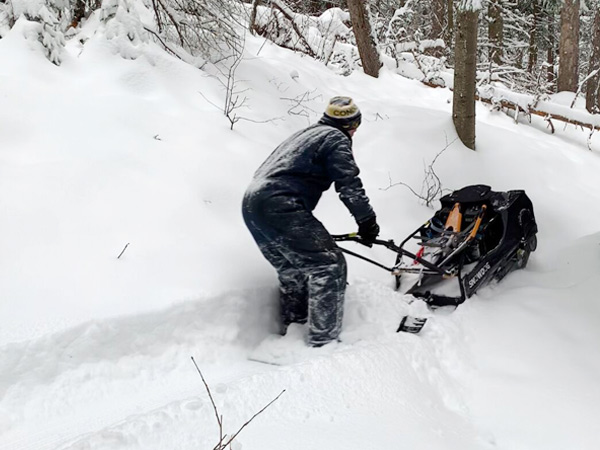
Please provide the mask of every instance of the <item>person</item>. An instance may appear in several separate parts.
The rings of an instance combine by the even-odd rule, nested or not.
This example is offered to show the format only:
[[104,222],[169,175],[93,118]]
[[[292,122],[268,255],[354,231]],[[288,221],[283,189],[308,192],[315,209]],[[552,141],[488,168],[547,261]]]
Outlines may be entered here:
[[330,100],[322,117],[318,122],[294,134],[278,146],[257,170],[243,198],[242,210],[244,221],[263,255],[278,273],[280,292],[281,335],[285,333],[290,323],[308,323],[308,345],[318,347],[338,339],[341,329],[347,273],[346,261],[341,251],[323,225],[312,213],[322,194],[333,182],[341,200],[358,223],[358,233],[365,243],[372,243],[380,232],[376,216],[363,187],[352,151],[352,138],[361,122],[361,112],[351,98],[339,96]]

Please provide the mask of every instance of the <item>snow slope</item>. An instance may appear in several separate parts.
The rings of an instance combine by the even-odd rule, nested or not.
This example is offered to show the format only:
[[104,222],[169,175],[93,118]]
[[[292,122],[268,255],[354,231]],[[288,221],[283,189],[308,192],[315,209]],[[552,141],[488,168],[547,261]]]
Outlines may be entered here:
[[[592,137],[592,153],[586,147],[587,135],[568,128],[552,136],[541,121],[526,126],[478,104],[478,149],[474,153],[455,141],[449,91],[429,88],[385,70],[378,80],[356,73],[343,79],[319,63],[248,36],[245,57],[236,76],[250,103],[239,115],[262,123],[240,120],[231,131],[227,120],[212,103],[222,104],[223,88],[210,70],[200,71],[168,56],[153,44],[141,45],[138,59],[123,60],[101,27],[85,30],[88,41],[70,40],[61,68],[46,62],[37,43],[26,38],[28,24],[21,20],[0,43],[0,396],[0,449],[212,449],[219,435],[214,412],[190,356],[199,362],[230,434],[285,388],[285,394],[241,433],[237,449],[475,449],[594,450],[600,441],[595,419],[600,416],[600,358],[596,343],[600,341],[599,271],[600,267],[600,138]],[[245,230],[239,209],[242,194],[255,169],[281,139],[318,118],[329,96],[351,94],[363,111],[363,124],[355,137],[355,153],[385,237],[401,239],[433,214],[397,181],[420,189],[424,169],[445,146],[434,167],[447,190],[482,182],[498,190],[524,188],[532,200],[539,226],[538,247],[526,270],[509,275],[502,283],[485,289],[454,312],[436,314],[419,336],[394,333],[400,318],[411,309],[383,270],[349,259],[350,275],[342,343],[318,349],[304,348],[301,327],[293,327],[285,338],[275,337],[276,278]],[[333,191],[323,197],[316,214],[334,234],[357,228]],[[279,368],[247,360],[258,350],[293,361]],[[310,118],[288,113],[295,97],[313,92],[301,108]],[[391,264],[394,254],[375,248],[363,252]]]

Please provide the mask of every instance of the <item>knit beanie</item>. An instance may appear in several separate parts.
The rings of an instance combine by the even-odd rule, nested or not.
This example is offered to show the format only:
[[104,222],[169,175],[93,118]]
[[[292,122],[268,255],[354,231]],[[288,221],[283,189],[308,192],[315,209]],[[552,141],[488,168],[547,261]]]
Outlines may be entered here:
[[340,127],[346,130],[355,130],[361,124],[361,113],[357,105],[353,102],[352,98],[344,96],[337,96],[332,98],[326,108],[324,115],[329,118],[334,120],[338,123]]

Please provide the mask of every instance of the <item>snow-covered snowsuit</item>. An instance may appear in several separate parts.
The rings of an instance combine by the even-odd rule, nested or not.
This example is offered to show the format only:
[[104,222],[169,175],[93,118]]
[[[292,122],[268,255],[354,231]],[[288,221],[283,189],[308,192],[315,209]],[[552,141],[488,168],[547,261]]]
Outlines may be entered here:
[[346,261],[323,225],[311,214],[322,194],[334,183],[336,191],[357,222],[373,217],[374,213],[363,188],[352,152],[352,140],[345,130],[337,128],[334,120],[323,117],[318,123],[296,133],[278,146],[257,171],[244,197],[242,210],[245,222],[264,256],[278,272],[281,295],[281,318],[284,325],[294,322],[309,323],[308,341],[312,345],[320,345],[336,339],[340,335],[346,280]]

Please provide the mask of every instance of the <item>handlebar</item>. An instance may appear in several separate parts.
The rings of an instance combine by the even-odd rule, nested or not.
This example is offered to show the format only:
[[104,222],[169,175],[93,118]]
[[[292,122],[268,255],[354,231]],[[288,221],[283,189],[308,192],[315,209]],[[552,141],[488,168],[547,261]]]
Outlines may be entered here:
[[[335,242],[342,242],[347,241],[356,242],[369,247],[373,245],[379,245],[387,248],[395,252],[400,255],[406,256],[416,261],[425,267],[441,275],[448,275],[450,274],[436,265],[423,259],[416,255],[395,244],[393,240],[386,240],[376,239],[367,243],[355,232],[341,235],[331,235]],[[375,262],[356,254],[343,249],[343,251],[352,255],[373,263]],[[377,265],[388,270],[390,269],[377,263]]]

